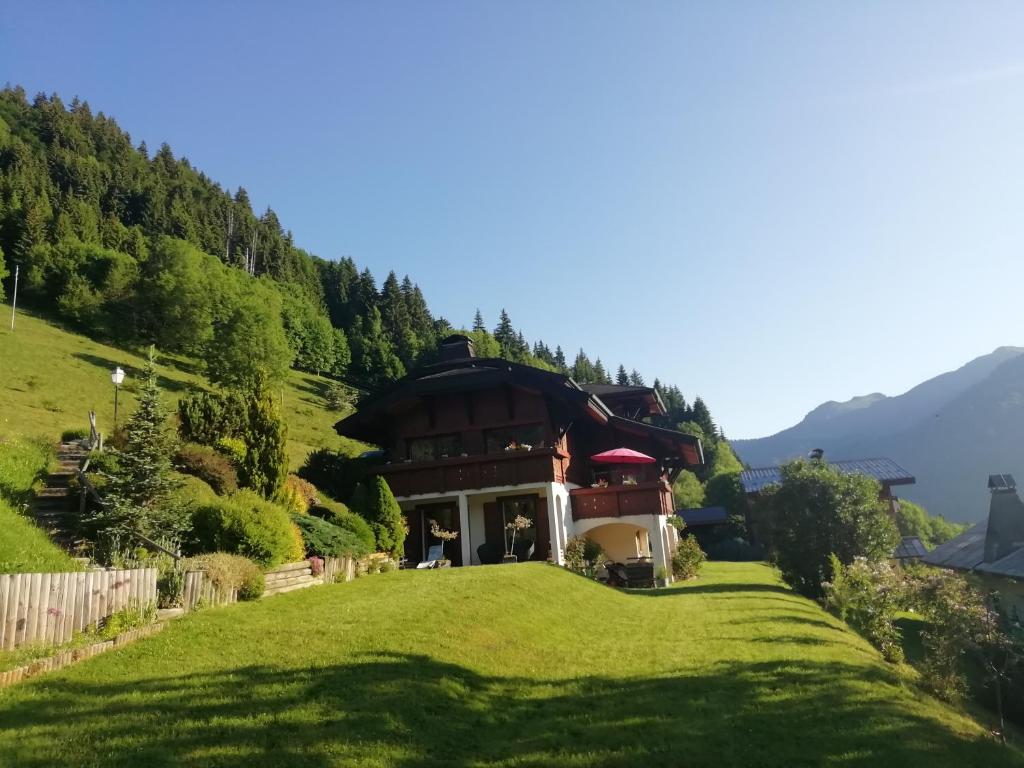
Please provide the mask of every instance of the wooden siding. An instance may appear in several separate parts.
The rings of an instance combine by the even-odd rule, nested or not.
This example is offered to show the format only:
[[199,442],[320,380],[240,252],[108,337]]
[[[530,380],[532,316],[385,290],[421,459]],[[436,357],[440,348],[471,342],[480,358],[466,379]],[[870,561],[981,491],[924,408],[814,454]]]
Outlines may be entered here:
[[619,517],[631,515],[664,514],[673,514],[674,508],[671,490],[666,483],[655,481],[629,485],[615,485],[604,488],[578,488],[570,491],[573,519],[577,520],[607,517]]
[[536,449],[532,451],[518,451],[477,456],[458,457],[432,462],[401,463],[382,466],[376,469],[386,479],[394,495],[404,497],[420,494],[454,492],[486,488],[548,482],[562,482],[562,457],[552,449]]

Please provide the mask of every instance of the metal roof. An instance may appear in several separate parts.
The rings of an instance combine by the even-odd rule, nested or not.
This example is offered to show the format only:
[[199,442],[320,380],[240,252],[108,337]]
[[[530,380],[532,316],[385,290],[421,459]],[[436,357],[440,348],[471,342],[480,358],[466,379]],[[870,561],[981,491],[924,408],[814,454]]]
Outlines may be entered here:
[[1017,579],[1024,579],[1024,547],[1023,547],[995,562],[981,563],[976,568],[977,571]]
[[947,542],[940,545],[923,557],[925,563],[936,566],[960,570],[972,570],[984,561],[985,542],[987,531],[987,520],[975,525],[962,534]]
[[928,553],[928,551],[918,536],[912,536],[902,538],[900,543],[894,551],[893,558],[900,560],[924,558]]
[[[885,485],[915,484],[915,478],[890,458],[871,458],[828,462],[829,466],[845,474],[859,474],[872,477]],[[781,466],[746,469],[740,473],[740,480],[747,493],[754,493],[762,490],[769,485],[781,483]]]
[[988,482],[988,488],[991,490],[1007,490],[1016,488],[1015,480],[1010,473],[989,475]]
[[728,513],[725,507],[718,506],[712,507],[693,508],[683,509],[677,509],[675,514],[682,518],[687,526],[713,525],[727,522],[728,518]]

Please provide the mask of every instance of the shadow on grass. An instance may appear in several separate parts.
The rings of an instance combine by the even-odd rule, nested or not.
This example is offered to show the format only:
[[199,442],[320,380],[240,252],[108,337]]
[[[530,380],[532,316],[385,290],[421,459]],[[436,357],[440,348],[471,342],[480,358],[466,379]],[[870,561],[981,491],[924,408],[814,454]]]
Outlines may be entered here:
[[788,766],[841,762],[846,766],[1021,766],[1021,755],[984,740],[968,738],[911,711],[889,671],[839,663],[788,662],[719,665],[692,676],[613,678],[594,676],[562,680],[485,676],[462,666],[419,655],[382,653],[357,657],[349,664],[282,669],[259,665],[151,679],[139,673],[118,686],[81,678],[41,680],[15,704],[0,702],[0,763],[5,765],[220,766],[231,768],[289,765],[314,767],[343,765],[440,766],[470,767],[500,762],[520,766],[618,766],[731,765]]
[[692,586],[685,585],[667,589],[623,589],[629,594],[650,597],[675,597],[698,594],[753,593],[771,593],[785,595],[793,599],[800,596],[791,590],[784,587],[762,584],[736,583],[720,583],[718,584],[696,584]]
[[[75,352],[77,353],[72,353],[74,357],[84,361],[92,365],[103,369],[108,372],[112,371],[115,367],[124,365],[122,362],[88,353]],[[168,378],[158,374],[158,383],[162,390],[169,391],[183,391],[193,388],[188,383]],[[128,368],[129,373],[137,377],[140,372],[133,366]]]

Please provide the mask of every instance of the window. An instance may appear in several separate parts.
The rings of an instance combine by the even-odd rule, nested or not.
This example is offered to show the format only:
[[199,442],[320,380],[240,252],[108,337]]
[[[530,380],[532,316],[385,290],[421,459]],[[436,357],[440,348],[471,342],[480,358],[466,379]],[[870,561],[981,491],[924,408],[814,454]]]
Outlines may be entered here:
[[546,447],[543,424],[538,423],[493,429],[485,432],[486,453],[497,453],[516,450],[527,450]]
[[460,455],[462,451],[460,435],[455,434],[416,438],[408,440],[408,456],[411,461],[430,461]]

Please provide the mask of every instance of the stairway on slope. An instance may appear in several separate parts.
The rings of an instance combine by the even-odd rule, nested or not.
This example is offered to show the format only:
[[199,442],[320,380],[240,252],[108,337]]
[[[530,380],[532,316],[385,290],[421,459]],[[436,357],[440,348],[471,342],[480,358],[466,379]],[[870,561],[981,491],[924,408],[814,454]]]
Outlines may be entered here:
[[72,482],[87,454],[86,450],[76,443],[60,443],[57,452],[57,467],[45,477],[45,485],[34,497],[29,507],[29,513],[32,518],[57,544],[69,550],[73,549],[75,542],[74,533],[74,514],[77,507],[77,497],[72,490]]

